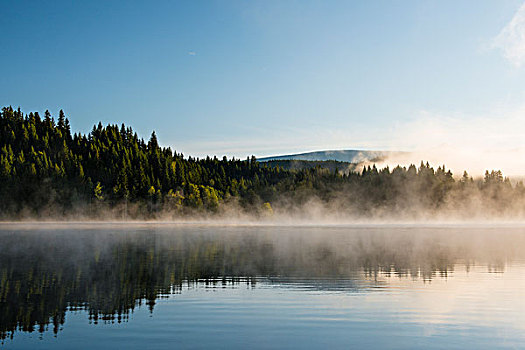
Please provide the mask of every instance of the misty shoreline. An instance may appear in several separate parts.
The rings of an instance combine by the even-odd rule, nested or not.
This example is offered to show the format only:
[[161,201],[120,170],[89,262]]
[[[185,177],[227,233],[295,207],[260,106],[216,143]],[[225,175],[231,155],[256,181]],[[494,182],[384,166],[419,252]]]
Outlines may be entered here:
[[441,228],[495,228],[508,227],[525,228],[525,220],[466,220],[432,221],[418,220],[406,221],[398,220],[367,222],[363,221],[343,222],[334,223],[318,221],[265,221],[205,220],[186,220],[184,221],[162,220],[72,220],[12,220],[8,221],[0,221],[0,229],[4,229],[12,227],[19,228],[37,228],[43,226],[47,228],[55,226],[67,228],[76,227],[110,227],[114,228],[123,227],[134,227],[141,226],[150,227],[161,226],[216,227],[296,227],[314,228],[318,227],[359,229],[364,228]]
[[197,221],[302,224],[346,224],[384,222],[409,222],[520,221],[525,220],[525,184],[521,181],[512,181],[499,170],[486,170],[483,178],[474,177],[465,171],[460,178],[443,164],[436,167],[428,163],[384,166],[369,164],[358,170],[358,164],[344,171],[329,164],[305,163],[297,169],[263,163],[253,156],[246,159],[208,157],[200,159],[186,156],[160,144],[154,131],[147,142],[128,126],[97,123],[89,134],[73,133],[68,119],[61,110],[56,120],[47,110],[41,118],[38,112],[23,113],[20,108],[3,107],[0,114],[0,220],[11,221],[126,221],[131,220],[191,222]]

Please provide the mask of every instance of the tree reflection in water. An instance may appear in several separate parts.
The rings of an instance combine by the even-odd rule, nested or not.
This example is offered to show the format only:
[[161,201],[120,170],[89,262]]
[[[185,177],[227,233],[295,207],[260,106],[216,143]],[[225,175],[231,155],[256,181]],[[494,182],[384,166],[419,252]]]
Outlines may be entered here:
[[181,292],[183,284],[203,283],[222,286],[243,283],[255,286],[259,277],[268,278],[275,283],[292,285],[298,282],[318,288],[328,287],[324,280],[352,282],[349,292],[360,286],[360,281],[369,280],[376,281],[383,276],[395,275],[404,278],[431,280],[437,277],[449,277],[459,265],[468,269],[475,264],[486,264],[489,271],[503,272],[507,261],[521,258],[520,253],[524,245],[521,230],[476,229],[396,228],[237,227],[151,226],[99,227],[93,228],[58,226],[51,229],[12,227],[0,230],[0,339],[12,338],[16,331],[30,332],[52,330],[56,334],[64,323],[67,311],[86,311],[92,323],[126,321],[135,307],[146,304],[152,313],[156,300]]

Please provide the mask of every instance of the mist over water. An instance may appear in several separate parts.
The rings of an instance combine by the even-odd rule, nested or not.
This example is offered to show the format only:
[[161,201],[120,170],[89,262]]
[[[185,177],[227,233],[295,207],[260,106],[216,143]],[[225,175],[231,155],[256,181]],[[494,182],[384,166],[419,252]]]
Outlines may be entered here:
[[85,348],[84,338],[89,334],[90,346],[111,346],[116,332],[129,341],[130,346],[160,348],[174,342],[185,347],[220,347],[293,348],[299,346],[349,346],[379,348],[436,347],[436,339],[449,348],[490,348],[496,345],[511,348],[524,341],[523,316],[525,308],[521,298],[525,290],[522,276],[525,271],[525,226],[515,225],[307,225],[299,226],[259,225],[78,223],[79,224],[2,224],[0,228],[0,335],[6,348],[32,348],[43,345],[59,348]]

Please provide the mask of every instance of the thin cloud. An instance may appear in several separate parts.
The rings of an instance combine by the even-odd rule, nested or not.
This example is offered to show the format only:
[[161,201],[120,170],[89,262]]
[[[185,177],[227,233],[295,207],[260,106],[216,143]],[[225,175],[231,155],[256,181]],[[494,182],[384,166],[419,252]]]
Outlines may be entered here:
[[500,49],[505,59],[516,67],[522,66],[525,62],[525,2],[518,10],[512,19],[493,40],[491,48]]
[[189,50],[188,55],[192,56],[196,56],[197,53],[194,51],[190,51]]

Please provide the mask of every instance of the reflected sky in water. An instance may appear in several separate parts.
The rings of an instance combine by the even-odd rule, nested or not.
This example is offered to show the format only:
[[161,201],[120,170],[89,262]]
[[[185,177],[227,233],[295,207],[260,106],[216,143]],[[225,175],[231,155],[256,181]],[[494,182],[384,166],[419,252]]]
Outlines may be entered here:
[[168,347],[215,348],[245,347],[256,348],[352,348],[520,348],[525,342],[525,227],[428,227],[406,226],[344,227],[298,227],[159,225],[4,225],[0,227],[0,333],[4,348],[164,348]]

